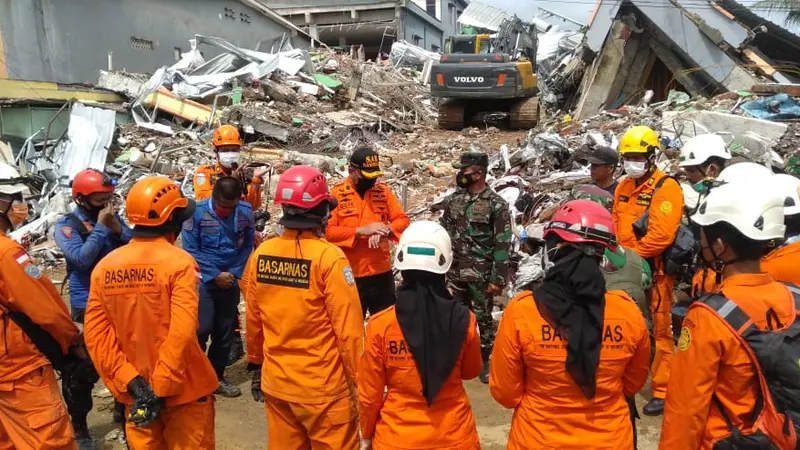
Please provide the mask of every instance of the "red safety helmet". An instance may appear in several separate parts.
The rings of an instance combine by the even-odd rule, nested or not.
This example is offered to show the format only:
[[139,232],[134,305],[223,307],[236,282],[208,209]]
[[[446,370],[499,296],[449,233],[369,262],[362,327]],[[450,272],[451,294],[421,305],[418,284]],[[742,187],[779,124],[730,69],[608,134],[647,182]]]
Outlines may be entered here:
[[562,205],[555,213],[551,221],[545,227],[543,234],[544,239],[552,233],[567,242],[578,244],[587,243],[600,245],[614,251],[617,245],[614,233],[614,226],[611,214],[606,208],[591,200],[573,200]]
[[282,174],[279,179],[277,185],[274,203],[280,205],[287,206],[291,206],[302,209],[311,209],[326,201],[334,203],[336,199],[330,194],[325,177],[320,171],[312,167],[300,165],[291,167]]
[[113,193],[117,182],[104,173],[94,169],[87,169],[78,173],[74,178],[71,184],[72,190],[72,196],[73,200],[77,200],[78,196],[88,196],[95,193]]

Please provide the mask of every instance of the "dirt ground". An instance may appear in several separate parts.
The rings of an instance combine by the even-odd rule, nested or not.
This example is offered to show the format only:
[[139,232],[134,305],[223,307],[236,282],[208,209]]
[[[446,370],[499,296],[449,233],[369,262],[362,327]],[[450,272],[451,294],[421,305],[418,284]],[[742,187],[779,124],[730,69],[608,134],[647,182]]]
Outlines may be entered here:
[[[229,368],[226,374],[229,381],[239,386],[243,393],[241,397],[233,399],[217,398],[216,407],[216,432],[217,450],[253,450],[265,448],[267,427],[263,404],[254,402],[249,394],[250,376],[245,370],[246,363],[240,362]],[[500,450],[505,448],[511,422],[512,412],[501,407],[489,396],[488,387],[476,379],[467,382],[466,387],[473,409],[483,450]],[[90,426],[96,437],[100,440],[116,427],[111,421],[111,412],[112,400],[95,398],[95,408],[90,415]],[[639,438],[639,450],[657,450],[661,419],[642,416],[643,420],[638,422]],[[120,450],[122,446],[112,442],[104,442],[104,450]],[[640,410],[646,401],[641,395],[637,397],[637,404]],[[645,390],[644,394],[649,397],[649,391]]]

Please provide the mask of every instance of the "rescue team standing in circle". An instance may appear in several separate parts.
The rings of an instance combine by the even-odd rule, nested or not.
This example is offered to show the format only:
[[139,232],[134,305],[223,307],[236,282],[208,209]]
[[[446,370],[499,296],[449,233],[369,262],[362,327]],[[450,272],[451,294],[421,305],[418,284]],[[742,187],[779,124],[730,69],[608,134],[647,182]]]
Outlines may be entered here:
[[[27,188],[14,168],[0,163],[0,444],[0,449],[98,449],[86,422],[92,385],[101,378],[119,406],[115,410],[130,449],[215,449],[215,396],[236,397],[242,391],[223,375],[235,355],[239,296],[244,296],[249,397],[264,405],[269,449],[474,450],[482,447],[464,381],[479,377],[499,404],[514,411],[507,445],[508,449],[637,449],[637,409],[632,399],[652,376],[652,393],[642,413],[664,416],[659,449],[797,449],[800,430],[800,283],[795,258],[800,240],[800,180],[752,163],[729,164],[730,153],[720,136],[702,134],[686,141],[679,160],[689,186],[657,169],[655,161],[662,150],[658,135],[648,127],[634,126],[621,137],[619,148],[599,147],[588,158],[595,186],[578,189],[556,208],[540,235],[524,246],[540,249],[543,279],[523,287],[505,307],[498,327],[492,317],[496,298],[508,288],[513,231],[508,204],[487,185],[490,164],[485,153],[465,152],[457,162],[456,191],[445,200],[441,221],[409,221],[396,197],[380,179],[380,155],[366,146],[353,151],[348,178],[330,190],[325,175],[310,166],[293,166],[280,174],[273,201],[282,211],[276,234],[256,246],[253,211],[260,208],[264,170],[250,172],[239,166],[241,141],[237,128],[225,124],[213,135],[218,164],[199,168],[194,181],[198,202],[185,197],[179,186],[165,176],[140,179],[126,195],[126,221],[116,214],[112,200],[116,183],[103,172],[84,170],[71,183],[78,208],[58,221],[55,238],[68,260],[71,316],[55,288],[23,248],[5,235],[27,219]],[[693,286],[674,308],[676,279]],[[618,180],[620,161],[626,177]]]

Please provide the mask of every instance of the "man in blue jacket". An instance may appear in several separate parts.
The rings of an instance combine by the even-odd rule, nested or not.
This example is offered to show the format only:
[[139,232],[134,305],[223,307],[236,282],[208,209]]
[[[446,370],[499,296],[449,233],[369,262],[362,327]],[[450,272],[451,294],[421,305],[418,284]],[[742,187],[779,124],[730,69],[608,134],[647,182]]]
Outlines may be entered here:
[[230,177],[222,177],[214,184],[211,198],[199,201],[192,219],[185,221],[181,233],[182,247],[196,259],[201,271],[198,337],[203,348],[211,337],[208,356],[217,373],[221,385],[215,393],[227,397],[241,396],[241,389],[225,381],[224,374],[233,341],[240,295],[239,282],[243,274],[246,263],[254,247],[254,223],[252,209],[249,203],[239,200],[242,194],[241,185],[237,179]]
[[[94,266],[106,255],[131,240],[131,230],[115,212],[111,201],[115,187],[114,181],[105,174],[93,169],[87,169],[77,174],[72,182],[72,197],[77,205],[75,210],[59,219],[55,228],[55,241],[66,257],[72,321],[83,325],[84,314],[89,293],[90,276]],[[81,450],[97,448],[88,431],[87,416],[93,406],[91,392],[97,379],[96,374],[92,376],[71,377],[62,381],[62,390],[75,432],[77,441]],[[124,423],[124,407],[118,403],[115,408],[114,419],[119,423]]]

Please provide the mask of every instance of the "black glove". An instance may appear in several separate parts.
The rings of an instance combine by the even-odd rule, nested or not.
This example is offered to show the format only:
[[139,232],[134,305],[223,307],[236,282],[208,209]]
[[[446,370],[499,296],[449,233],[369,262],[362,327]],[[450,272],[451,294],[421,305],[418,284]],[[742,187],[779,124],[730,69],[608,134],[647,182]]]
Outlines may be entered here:
[[163,401],[155,395],[150,386],[141,376],[136,376],[127,386],[127,392],[134,398],[134,402],[129,411],[128,421],[132,422],[135,426],[144,427],[156,420],[162,407]]
[[259,402],[265,402],[265,398],[264,394],[261,389],[261,381],[262,369],[260,365],[249,363],[248,366],[248,371],[252,371],[253,373],[251,384],[251,393],[254,401]]

